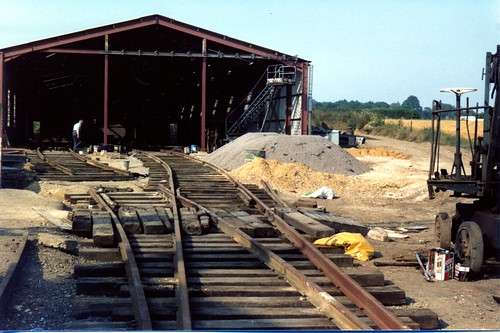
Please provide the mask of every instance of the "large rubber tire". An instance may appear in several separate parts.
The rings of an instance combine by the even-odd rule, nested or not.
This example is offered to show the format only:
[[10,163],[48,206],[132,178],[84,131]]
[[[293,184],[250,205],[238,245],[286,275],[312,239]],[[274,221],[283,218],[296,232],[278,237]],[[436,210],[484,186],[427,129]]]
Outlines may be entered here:
[[451,249],[452,235],[452,220],[446,212],[441,212],[436,215],[435,222],[435,228],[434,230],[436,239],[438,242],[438,246],[442,248],[447,250]]
[[463,266],[470,267],[470,276],[476,276],[480,273],[484,254],[484,246],[482,234],[480,227],[474,222],[470,221],[466,221],[461,224],[457,232],[455,246],[455,262],[460,262]]

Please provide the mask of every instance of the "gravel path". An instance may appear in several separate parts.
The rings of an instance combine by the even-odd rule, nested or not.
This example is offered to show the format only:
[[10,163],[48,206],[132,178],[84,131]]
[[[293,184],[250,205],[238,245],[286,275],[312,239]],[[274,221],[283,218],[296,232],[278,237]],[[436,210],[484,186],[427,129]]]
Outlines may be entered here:
[[77,262],[82,260],[77,257],[54,249],[38,246],[36,240],[31,240],[28,245],[26,261],[16,290],[2,318],[0,318],[0,330],[64,330],[64,323],[71,319],[72,304],[76,289],[75,285],[77,281],[73,279],[73,266]]

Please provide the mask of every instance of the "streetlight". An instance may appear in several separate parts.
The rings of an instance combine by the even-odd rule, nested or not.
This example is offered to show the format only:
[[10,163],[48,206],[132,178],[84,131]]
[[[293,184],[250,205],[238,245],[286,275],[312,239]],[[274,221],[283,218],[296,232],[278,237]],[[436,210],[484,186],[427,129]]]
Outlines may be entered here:
[[[477,89],[473,88],[445,88],[440,90],[440,92],[454,93],[456,97],[456,147],[454,158],[453,168],[455,169],[455,180],[461,180],[461,172],[463,165],[461,153],[460,148],[460,121],[461,95],[467,93],[477,91]],[[453,169],[451,173],[453,175]]]

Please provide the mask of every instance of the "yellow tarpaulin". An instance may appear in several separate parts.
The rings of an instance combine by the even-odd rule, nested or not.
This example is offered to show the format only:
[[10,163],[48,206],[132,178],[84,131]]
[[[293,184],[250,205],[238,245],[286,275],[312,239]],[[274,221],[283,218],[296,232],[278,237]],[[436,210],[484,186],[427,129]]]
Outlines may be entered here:
[[355,260],[365,261],[369,260],[373,257],[374,253],[374,249],[373,248],[364,237],[361,233],[355,233],[341,232],[343,233],[338,233],[330,237],[324,238],[319,239],[314,242],[315,245],[326,245],[331,246],[344,247],[345,253],[352,256]]

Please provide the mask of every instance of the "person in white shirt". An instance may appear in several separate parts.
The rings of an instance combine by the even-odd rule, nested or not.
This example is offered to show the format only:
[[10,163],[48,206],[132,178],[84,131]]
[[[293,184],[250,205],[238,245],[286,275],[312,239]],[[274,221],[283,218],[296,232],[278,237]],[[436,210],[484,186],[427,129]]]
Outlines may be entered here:
[[76,124],[74,124],[72,133],[73,143],[73,150],[76,151],[76,150],[81,143],[80,137],[81,129],[81,125],[83,124],[83,120],[80,119]]

